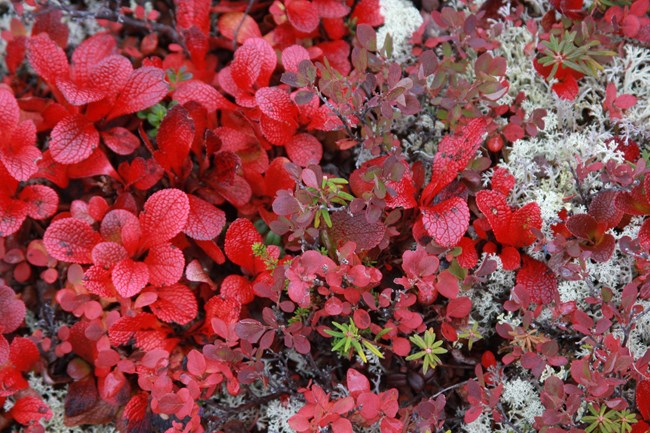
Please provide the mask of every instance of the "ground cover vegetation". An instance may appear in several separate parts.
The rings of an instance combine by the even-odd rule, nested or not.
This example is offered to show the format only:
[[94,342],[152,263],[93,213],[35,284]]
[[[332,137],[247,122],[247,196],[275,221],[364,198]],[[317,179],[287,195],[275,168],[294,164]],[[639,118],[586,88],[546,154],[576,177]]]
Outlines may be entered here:
[[94,1],[28,0],[0,4],[0,402],[0,431],[44,432],[197,433],[206,432],[641,433],[650,431],[650,84],[649,0],[449,0],[219,0]]

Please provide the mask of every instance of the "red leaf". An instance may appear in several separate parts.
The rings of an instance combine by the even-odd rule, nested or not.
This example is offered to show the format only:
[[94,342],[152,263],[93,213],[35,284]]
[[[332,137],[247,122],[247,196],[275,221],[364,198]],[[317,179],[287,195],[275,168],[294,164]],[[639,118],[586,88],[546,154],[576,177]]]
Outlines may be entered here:
[[23,372],[30,371],[40,359],[40,353],[33,341],[28,338],[20,337],[13,337],[10,347],[10,352],[9,357],[14,367]]
[[642,379],[637,383],[636,392],[636,401],[637,407],[642,416],[646,420],[650,420],[650,380],[646,379]]
[[482,407],[480,406],[472,406],[465,412],[464,417],[463,421],[467,424],[469,424],[475,421],[481,415],[482,411]]
[[380,11],[381,8],[379,0],[360,0],[356,5],[349,19],[356,19],[357,25],[362,24],[367,24],[374,27],[381,26],[384,22],[384,18]]
[[8,342],[2,333],[0,333],[0,365],[2,365],[6,364],[9,359],[10,351],[10,347]]
[[486,217],[492,229],[497,240],[504,245],[509,245],[515,247],[521,247],[530,245],[536,239],[531,230],[533,228],[541,229],[542,221],[539,206],[535,203],[530,203],[519,209],[513,213],[507,203],[506,197],[501,192],[482,190],[477,193],[476,198],[476,202],[479,209]]
[[319,16],[322,18],[341,18],[345,16],[350,12],[350,8],[343,2],[336,0],[314,0],[313,4],[317,8]]
[[127,129],[122,127],[115,127],[101,133],[102,142],[114,152],[119,155],[131,155],[140,145],[140,139]]
[[553,91],[562,99],[572,101],[577,97],[579,90],[578,84],[576,79],[572,75],[568,75],[562,80],[558,82],[552,86]]
[[60,77],[67,77],[69,74],[69,67],[67,58],[62,48],[52,41],[47,33],[42,33],[30,38],[28,42],[28,58],[31,65],[38,75],[44,79],[50,86],[54,86],[56,81]]
[[183,105],[191,101],[199,102],[210,114],[218,109],[225,110],[235,110],[237,107],[229,101],[213,87],[207,84],[197,80],[182,81],[176,88],[173,94],[173,99]]
[[13,200],[7,197],[0,197],[0,236],[6,237],[18,231],[27,216],[28,209],[28,205],[18,200]]
[[180,105],[176,105],[172,109],[168,111],[160,126],[158,134],[156,138],[159,150],[153,154],[158,163],[169,173],[173,174],[180,178],[183,174],[183,169],[187,161],[195,133],[195,128],[194,123],[187,110]]
[[486,121],[482,118],[477,118],[469,122],[466,126],[460,127],[456,134],[445,136],[441,142],[434,158],[431,181],[422,193],[421,203],[428,204],[432,202],[434,197],[446,186],[449,185],[474,157],[482,141],[486,132]]
[[49,225],[43,237],[43,241],[49,255],[58,260],[70,263],[79,263],[81,264],[92,263],[91,253],[94,246],[101,240],[99,236],[88,223],[74,218],[63,218],[55,221]]
[[463,318],[468,316],[470,312],[472,307],[472,303],[469,297],[460,297],[459,298],[451,299],[447,305],[446,314],[446,318]]
[[230,66],[233,80],[240,89],[249,90],[254,83],[261,87],[268,85],[270,78],[277,64],[277,57],[273,48],[265,39],[259,38],[249,38],[236,51]]
[[124,87],[115,102],[111,111],[108,115],[108,120],[112,119],[119,116],[136,112],[150,107],[156,104],[166,96],[168,92],[168,86],[164,79],[164,71],[158,68],[149,66],[144,66],[133,71]]
[[241,305],[235,298],[223,298],[219,296],[211,297],[205,305],[206,319],[206,323],[211,323],[212,319],[216,318],[221,320],[227,324],[233,324],[239,320],[241,309]]
[[125,162],[121,163],[118,169],[120,174],[124,180],[127,187],[131,185],[140,190],[144,191],[148,190],[156,184],[161,179],[164,174],[164,169],[152,158],[146,160],[140,157],[137,157],[131,161],[131,164]]
[[100,242],[93,248],[92,253],[93,263],[98,266],[105,267],[110,267],[122,260],[128,258],[128,254],[125,247],[115,242]]
[[286,3],[287,15],[289,21],[295,29],[303,33],[310,33],[316,29],[320,21],[317,9],[311,2],[304,0],[294,0]]
[[78,114],[74,114],[63,119],[52,129],[49,145],[50,152],[54,160],[62,164],[72,164],[80,162],[88,158],[99,143],[99,134],[92,123],[88,122],[84,116]]
[[531,301],[541,305],[548,304],[555,300],[557,293],[557,281],[552,271],[543,263],[527,256],[523,256],[523,266],[517,274],[516,281],[517,285],[521,285],[530,295]]
[[10,366],[6,366],[0,369],[0,398],[13,395],[19,390],[27,388],[29,385],[20,371]]
[[646,218],[643,222],[638,234],[638,237],[641,247],[646,250],[650,249],[650,219]]
[[436,285],[436,290],[442,295],[448,299],[454,299],[458,296],[459,290],[459,282],[457,277],[453,275],[450,271],[446,270],[439,273]]
[[150,306],[153,313],[161,320],[165,322],[173,322],[184,325],[195,319],[198,313],[198,305],[194,293],[187,286],[180,284],[175,284],[170,286],[162,287],[157,290],[158,300]]
[[262,36],[261,32],[257,23],[251,16],[242,12],[230,12],[220,15],[217,25],[219,32],[226,38],[231,40],[235,39],[235,33],[237,30],[237,42],[240,44],[244,43],[247,39],[254,38],[261,38]]
[[297,123],[293,122],[291,123],[275,120],[263,114],[262,115],[260,121],[260,128],[265,138],[271,143],[277,145],[283,145],[291,140],[295,134],[297,129]]
[[292,46],[285,48],[282,52],[281,58],[285,71],[298,72],[298,66],[301,61],[310,59],[309,52],[303,46],[299,45],[292,45]]
[[259,234],[250,220],[243,218],[237,218],[228,228],[225,239],[225,251],[226,255],[230,261],[242,267],[251,273],[255,267],[255,258],[252,251],[252,245],[258,242],[262,242],[262,236]]
[[228,275],[221,284],[220,293],[224,298],[235,298],[240,304],[245,305],[250,303],[254,300],[255,296],[251,282],[245,277],[237,275]]
[[295,123],[298,115],[298,111],[296,105],[291,99],[289,93],[278,87],[263,87],[255,92],[255,98],[259,108],[263,114],[274,120],[291,124]]
[[151,195],[144,205],[144,209],[140,216],[140,223],[142,230],[142,239],[143,247],[148,247],[168,241],[174,237],[183,230],[187,223],[190,207],[188,196],[183,191],[176,189],[163,189]]
[[357,251],[369,250],[377,246],[384,239],[386,228],[382,222],[368,223],[364,214],[350,216],[347,212],[336,212],[331,214],[332,226],[330,230],[330,235],[339,247],[348,241],[355,242]]
[[568,218],[566,222],[566,228],[570,231],[573,236],[586,240],[594,240],[601,231],[595,218],[587,214],[576,214]]
[[137,217],[127,210],[121,209],[116,209],[107,213],[102,220],[100,227],[100,232],[104,240],[120,243],[124,246],[130,255],[136,254],[140,243],[141,233],[140,223]]
[[421,208],[423,225],[427,231],[439,245],[449,248],[457,244],[466,232],[469,226],[469,209],[465,200],[459,197],[453,197],[434,206]]
[[322,144],[313,135],[305,133],[301,133],[293,136],[289,142],[285,144],[285,148],[291,161],[302,167],[306,167],[310,165],[320,163],[323,153]]
[[104,58],[97,64],[93,66],[89,84],[93,88],[101,92],[103,96],[115,95],[121,91],[128,81],[133,71],[132,63],[125,57],[120,55],[111,55]]
[[116,52],[116,42],[114,37],[108,33],[98,33],[88,38],[79,44],[72,55],[72,62],[73,68],[72,73],[72,77],[75,81],[84,85],[89,85],[92,71],[103,59]]
[[617,227],[623,216],[623,212],[615,205],[618,191],[606,190],[598,193],[594,196],[589,206],[589,214],[598,221],[606,224],[607,228]]
[[17,180],[24,181],[28,180],[38,169],[37,163],[42,157],[40,150],[35,146],[36,140],[36,129],[33,121],[25,121],[18,124],[19,109],[16,101],[12,94],[6,91],[0,91],[0,106],[3,106],[0,113],[0,129],[6,138],[0,138],[0,159],[10,175]]
[[122,428],[118,429],[125,433],[144,433],[152,431],[152,427],[151,423],[152,419],[149,415],[149,398],[150,394],[146,392],[140,392],[131,398],[125,407],[121,417],[118,417],[117,422],[118,426]]
[[193,195],[188,195],[190,208],[187,224],[184,229],[184,233],[190,237],[197,240],[211,240],[218,236],[224,228],[226,221],[226,217],[224,212],[213,205]]
[[9,412],[17,422],[24,425],[28,425],[33,422],[37,422],[44,418],[47,420],[51,419],[53,414],[49,407],[38,397],[30,396],[26,396],[17,400]]
[[34,219],[42,220],[53,216],[57,210],[59,202],[59,196],[52,188],[42,185],[28,185],[19,193],[19,200],[27,204],[27,215]]
[[116,290],[122,297],[127,298],[131,297],[139,293],[146,285],[150,277],[147,265],[142,262],[137,262],[129,258],[127,258],[117,263],[113,269],[111,275],[112,281]]
[[370,385],[369,381],[366,376],[361,373],[353,368],[349,368],[347,372],[347,387],[352,397],[356,398],[362,393],[370,391]]
[[170,243],[162,243],[151,248],[144,262],[149,267],[149,283],[153,285],[168,285],[177,283],[183,274],[185,262],[183,254],[181,250]]

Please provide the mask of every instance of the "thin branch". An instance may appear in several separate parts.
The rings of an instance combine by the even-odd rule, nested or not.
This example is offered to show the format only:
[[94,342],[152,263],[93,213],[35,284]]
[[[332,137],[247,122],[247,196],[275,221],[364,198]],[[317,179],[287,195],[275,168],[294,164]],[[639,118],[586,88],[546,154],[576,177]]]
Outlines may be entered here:
[[[78,10],[67,4],[61,2],[56,5],[52,5],[48,8],[59,9],[67,16],[74,20],[100,19],[118,23],[131,27],[145,31],[149,33],[154,32],[166,36],[173,41],[179,44],[186,50],[183,39],[174,27],[160,23],[140,20],[123,14],[110,8],[103,6],[96,11],[90,11]],[[50,9],[44,9],[39,13],[45,13]]]
[[255,0],[248,0],[247,6],[239,23],[237,27],[234,32],[233,39],[233,51],[237,49],[237,43],[238,35],[243,25],[245,20],[249,15],[255,2]]

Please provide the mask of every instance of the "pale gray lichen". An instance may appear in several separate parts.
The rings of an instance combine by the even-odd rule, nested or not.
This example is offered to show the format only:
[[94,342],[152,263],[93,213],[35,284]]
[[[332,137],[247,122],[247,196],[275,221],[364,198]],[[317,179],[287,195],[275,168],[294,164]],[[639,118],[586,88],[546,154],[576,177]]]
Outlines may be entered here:
[[414,32],[419,28],[423,21],[420,11],[416,8],[410,0],[380,0],[380,12],[384,19],[384,25],[377,30],[377,44],[379,47],[383,46],[387,34],[390,34],[393,41],[393,56],[398,59],[406,57],[410,52],[409,40]]

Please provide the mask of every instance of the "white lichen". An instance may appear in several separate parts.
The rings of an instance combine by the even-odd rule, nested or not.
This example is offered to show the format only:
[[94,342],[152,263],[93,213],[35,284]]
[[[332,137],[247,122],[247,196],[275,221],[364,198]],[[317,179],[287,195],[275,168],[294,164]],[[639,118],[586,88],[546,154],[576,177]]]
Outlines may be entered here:
[[379,47],[383,46],[387,34],[390,34],[393,41],[393,56],[397,59],[403,58],[410,53],[409,40],[412,35],[420,26],[424,21],[419,11],[410,0],[380,0],[380,12],[384,19],[384,25],[377,30],[377,44]]

